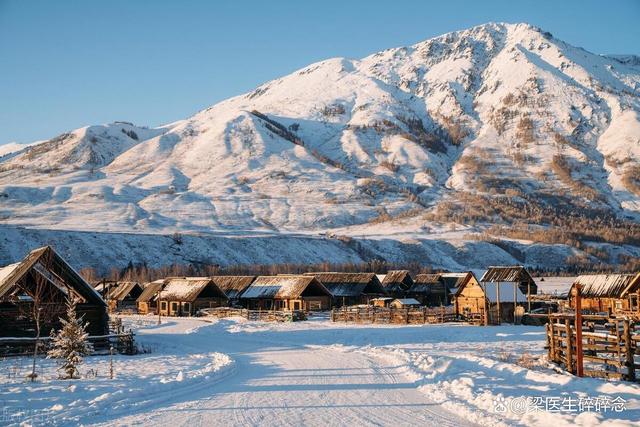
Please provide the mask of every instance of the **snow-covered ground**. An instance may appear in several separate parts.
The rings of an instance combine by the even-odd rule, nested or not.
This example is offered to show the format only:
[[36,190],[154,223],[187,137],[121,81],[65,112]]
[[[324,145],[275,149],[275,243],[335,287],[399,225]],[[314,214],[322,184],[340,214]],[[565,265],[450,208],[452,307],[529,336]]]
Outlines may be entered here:
[[[89,357],[82,372],[97,371],[98,377],[71,381],[56,380],[53,363],[40,362],[44,376],[33,385],[12,375],[17,366],[19,378],[28,370],[28,359],[16,358],[0,361],[0,369],[7,374],[0,377],[0,399],[3,409],[3,424],[18,424],[23,421],[64,425],[88,424],[115,425],[429,425],[461,426],[466,425],[636,425],[640,417],[640,386],[627,383],[609,383],[593,379],[579,379],[556,371],[545,360],[543,328],[522,326],[476,327],[455,324],[415,326],[354,325],[334,324],[322,317],[305,322],[280,324],[231,319],[216,321],[197,319],[166,319],[159,327],[154,317],[130,316],[124,321],[137,330],[139,343],[152,352],[132,357],[116,356],[116,380],[108,379],[108,358]],[[624,400],[624,411],[592,407],[594,402],[613,402],[618,397]],[[533,410],[546,402],[560,402],[557,411]],[[577,404],[592,398],[591,411],[577,412]]]

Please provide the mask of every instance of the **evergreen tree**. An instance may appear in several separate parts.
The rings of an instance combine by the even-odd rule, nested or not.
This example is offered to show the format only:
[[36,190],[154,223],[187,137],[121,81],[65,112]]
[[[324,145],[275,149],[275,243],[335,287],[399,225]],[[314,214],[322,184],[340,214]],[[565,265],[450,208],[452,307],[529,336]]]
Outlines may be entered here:
[[81,364],[83,360],[82,356],[89,355],[93,350],[93,346],[88,340],[88,334],[86,331],[87,324],[82,322],[82,318],[78,319],[76,315],[76,304],[74,300],[70,299],[67,304],[67,319],[60,319],[62,323],[62,327],[58,332],[51,331],[52,347],[48,352],[47,358],[64,359],[60,368],[65,374],[60,378],[67,379],[77,378],[79,373],[77,367]]

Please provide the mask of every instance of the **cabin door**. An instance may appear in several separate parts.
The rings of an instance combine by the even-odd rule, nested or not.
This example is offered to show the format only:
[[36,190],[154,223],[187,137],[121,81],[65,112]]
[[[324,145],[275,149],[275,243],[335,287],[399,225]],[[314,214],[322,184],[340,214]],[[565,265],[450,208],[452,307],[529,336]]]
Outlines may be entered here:
[[301,310],[301,301],[293,301],[292,304],[292,310],[296,311],[297,310]]
[[189,302],[183,302],[182,305],[182,314],[183,316],[187,316],[191,315],[191,303]]

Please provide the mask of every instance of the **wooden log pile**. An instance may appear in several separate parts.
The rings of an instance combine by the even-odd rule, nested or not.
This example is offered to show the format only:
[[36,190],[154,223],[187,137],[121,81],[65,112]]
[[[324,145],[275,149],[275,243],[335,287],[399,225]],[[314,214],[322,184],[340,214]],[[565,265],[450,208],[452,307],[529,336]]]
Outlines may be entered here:
[[462,319],[456,315],[451,307],[431,308],[393,308],[369,306],[355,306],[351,307],[344,307],[332,310],[330,319],[334,322],[369,324],[434,324],[457,321]]
[[254,321],[284,322],[301,321],[307,319],[306,313],[300,310],[288,311],[264,310],[251,310],[238,308],[222,307],[221,307],[207,311],[208,315],[216,318],[237,317],[242,317]]

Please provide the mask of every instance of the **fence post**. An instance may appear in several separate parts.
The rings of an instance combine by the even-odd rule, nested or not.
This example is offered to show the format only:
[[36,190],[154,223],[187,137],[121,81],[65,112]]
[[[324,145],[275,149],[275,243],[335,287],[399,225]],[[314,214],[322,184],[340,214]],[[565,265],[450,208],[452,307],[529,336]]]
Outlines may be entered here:
[[576,342],[576,374],[578,377],[582,377],[584,373],[583,370],[583,353],[582,330],[581,296],[581,286],[578,282],[574,287],[575,301],[575,320]]
[[555,337],[554,324],[554,320],[550,318],[549,327],[549,331],[551,340],[550,343],[550,347],[551,361],[555,362],[557,361],[556,357],[555,346]]
[[573,363],[572,339],[572,333],[571,326],[569,318],[565,319],[566,347],[566,365],[568,372],[573,373]]
[[635,381],[636,377],[635,373],[635,369],[634,352],[632,348],[631,339],[631,331],[629,319],[625,319],[623,322],[624,331],[625,351],[627,371],[627,379],[630,381]]

